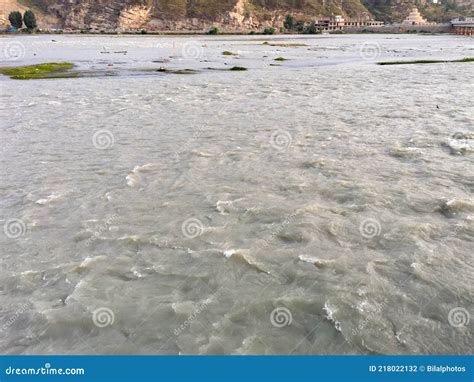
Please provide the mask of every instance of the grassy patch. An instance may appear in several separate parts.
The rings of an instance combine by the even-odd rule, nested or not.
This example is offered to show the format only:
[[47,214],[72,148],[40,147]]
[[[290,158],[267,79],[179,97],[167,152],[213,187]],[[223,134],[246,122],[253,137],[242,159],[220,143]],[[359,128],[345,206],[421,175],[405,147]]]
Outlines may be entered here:
[[237,54],[229,51],[225,51],[221,53],[223,54],[221,55],[228,56],[237,56]]
[[286,61],[289,60],[283,57],[278,57],[273,60],[275,61]]
[[235,71],[245,71],[249,70],[247,68],[238,66],[235,66],[231,68],[228,70]]
[[67,73],[67,70],[73,69],[74,64],[67,62],[61,62],[59,63],[47,63],[35,65],[12,67],[4,67],[0,68],[0,73],[4,75],[8,76],[12,79],[22,80],[37,79],[60,78],[73,78],[79,75],[76,73]]
[[470,62],[474,62],[474,58],[462,58],[464,59],[452,60],[425,60],[403,61],[397,61],[379,62],[378,65],[398,65],[417,64],[424,64],[445,63],[451,63]]

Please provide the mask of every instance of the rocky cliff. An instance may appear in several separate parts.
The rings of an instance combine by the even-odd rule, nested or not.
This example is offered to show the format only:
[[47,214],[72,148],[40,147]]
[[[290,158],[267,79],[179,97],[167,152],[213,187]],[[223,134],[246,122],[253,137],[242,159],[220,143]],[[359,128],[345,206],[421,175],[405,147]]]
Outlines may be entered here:
[[241,31],[260,30],[265,27],[272,26],[278,28],[282,26],[285,15],[290,13],[297,18],[308,21],[317,17],[339,15],[352,18],[374,18],[385,21],[401,21],[415,4],[419,7],[424,15],[435,21],[442,21],[465,13],[466,6],[455,2],[467,2],[471,6],[473,0],[445,0],[443,5],[428,4],[426,0],[21,0],[17,2],[36,9],[44,26],[61,28],[103,30],[159,30],[182,31],[186,30],[205,31],[214,25],[225,31]]
[[221,29],[230,31],[235,30],[258,30],[268,26],[281,27],[285,16],[289,13],[306,21],[317,16],[341,15],[349,17],[367,18],[372,16],[360,0],[27,0],[21,0],[20,3],[27,4],[44,15],[55,16],[58,28],[109,30],[113,29],[132,30],[142,29],[153,30],[206,30],[212,26],[217,26]]

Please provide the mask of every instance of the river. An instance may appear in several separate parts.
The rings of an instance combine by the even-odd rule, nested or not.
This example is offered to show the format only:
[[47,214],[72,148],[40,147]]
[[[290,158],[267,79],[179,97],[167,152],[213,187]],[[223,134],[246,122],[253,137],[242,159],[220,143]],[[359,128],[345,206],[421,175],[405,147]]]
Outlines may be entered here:
[[[38,35],[0,38],[1,66],[57,61],[72,61],[85,77],[45,80],[15,81],[1,75],[0,231],[1,269],[0,351],[9,354],[467,354],[472,352],[474,201],[474,150],[473,63],[379,66],[380,61],[427,59],[451,60],[474,56],[473,39],[447,35],[212,36],[205,37]],[[246,67],[248,71],[229,71],[233,66]]]

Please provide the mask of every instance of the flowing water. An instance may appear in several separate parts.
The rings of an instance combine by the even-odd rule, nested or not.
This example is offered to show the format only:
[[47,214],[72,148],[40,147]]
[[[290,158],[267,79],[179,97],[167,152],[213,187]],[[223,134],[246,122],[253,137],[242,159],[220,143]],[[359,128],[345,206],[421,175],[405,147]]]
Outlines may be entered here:
[[[2,66],[57,61],[73,61],[84,78],[20,81],[0,77],[1,139],[0,226],[1,270],[0,349],[2,353],[44,354],[463,354],[472,352],[474,201],[473,63],[387,66],[375,65],[379,60],[454,59],[474,56],[473,39],[458,36],[380,35],[186,37],[118,36],[53,36],[1,37]],[[161,66],[169,70],[194,69],[194,75],[157,71]],[[233,66],[247,67],[249,71],[228,71]]]

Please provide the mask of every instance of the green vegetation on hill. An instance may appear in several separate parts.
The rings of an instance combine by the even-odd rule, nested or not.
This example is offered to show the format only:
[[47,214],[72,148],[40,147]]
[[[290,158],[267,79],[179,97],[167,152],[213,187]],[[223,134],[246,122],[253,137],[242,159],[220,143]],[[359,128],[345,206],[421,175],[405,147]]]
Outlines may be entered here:
[[23,20],[25,25],[27,29],[31,31],[36,29],[37,28],[37,24],[35,14],[30,10],[26,10],[23,16]]
[[22,14],[18,11],[13,11],[9,14],[8,18],[10,23],[14,28],[21,29],[23,25],[23,18]]

